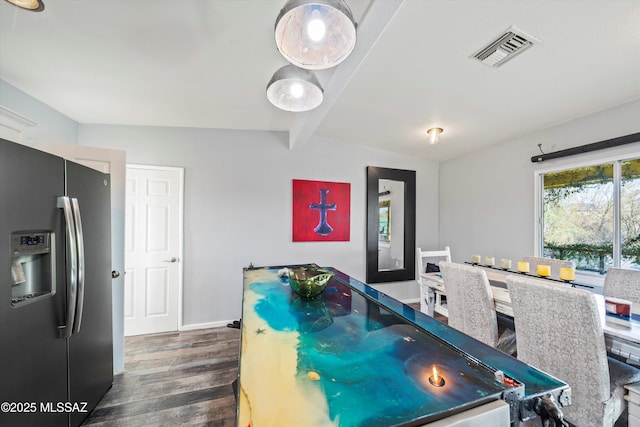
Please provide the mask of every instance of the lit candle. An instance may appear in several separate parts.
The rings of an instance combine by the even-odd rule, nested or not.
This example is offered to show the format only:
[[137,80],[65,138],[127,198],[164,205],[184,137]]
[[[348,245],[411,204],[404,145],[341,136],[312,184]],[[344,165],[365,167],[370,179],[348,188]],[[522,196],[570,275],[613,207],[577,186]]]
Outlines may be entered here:
[[494,266],[495,264],[495,258],[492,256],[486,256],[485,259],[485,265],[490,266]]
[[518,271],[522,273],[528,273],[529,271],[529,263],[527,262],[521,261],[517,263],[517,265]]
[[501,258],[500,263],[501,268],[507,270],[511,268],[512,262],[510,259],[502,259]]
[[472,264],[479,264],[481,260],[481,256],[479,255],[473,255],[472,254],[471,259]]
[[435,365],[432,368],[432,376],[429,377],[429,380],[430,384],[436,387],[442,387],[445,383],[445,381],[443,377],[439,375],[439,374]]
[[550,275],[550,266],[548,265],[542,265],[542,264],[537,266],[537,274],[540,276],[546,277]]
[[566,268],[560,268],[560,279],[566,281],[571,281],[575,280],[575,270],[572,268],[568,268],[564,267]]

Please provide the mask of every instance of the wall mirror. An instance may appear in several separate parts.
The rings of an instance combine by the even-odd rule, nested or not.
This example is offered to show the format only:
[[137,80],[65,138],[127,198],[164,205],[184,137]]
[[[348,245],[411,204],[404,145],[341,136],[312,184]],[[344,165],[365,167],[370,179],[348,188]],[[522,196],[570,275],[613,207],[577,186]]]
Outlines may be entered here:
[[371,283],[411,280],[415,280],[415,196],[416,190],[415,171],[383,168],[368,166],[367,171],[367,262],[366,282]]

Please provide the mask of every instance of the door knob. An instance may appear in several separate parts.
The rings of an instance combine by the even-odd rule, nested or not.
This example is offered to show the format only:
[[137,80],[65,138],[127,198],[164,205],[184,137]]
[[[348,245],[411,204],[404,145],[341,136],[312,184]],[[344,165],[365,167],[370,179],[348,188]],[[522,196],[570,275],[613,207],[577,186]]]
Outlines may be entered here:
[[116,270],[113,270],[111,273],[113,279],[118,278],[120,276],[120,272]]
[[162,261],[166,262],[175,263],[177,261],[177,257],[170,257],[172,258],[165,259]]

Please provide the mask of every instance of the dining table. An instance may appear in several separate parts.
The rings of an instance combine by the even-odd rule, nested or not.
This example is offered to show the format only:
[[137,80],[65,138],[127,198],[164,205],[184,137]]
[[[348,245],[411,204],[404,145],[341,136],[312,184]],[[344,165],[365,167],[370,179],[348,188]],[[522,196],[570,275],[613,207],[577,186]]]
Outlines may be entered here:
[[535,403],[545,399],[567,406],[571,401],[571,389],[566,383],[471,337],[387,295],[332,267],[322,268],[332,277],[317,297],[302,296],[292,280],[298,271],[311,265],[281,265],[243,269],[243,297],[238,379],[236,383],[237,401],[237,427],[287,426],[310,427],[351,425],[385,427],[472,425],[518,427],[520,423],[538,416],[541,406]]
[[[594,288],[586,288],[594,294],[602,322],[606,347],[608,352],[632,364],[640,365],[640,315],[634,313],[626,326],[607,320],[604,296],[593,291]],[[518,275],[522,273],[476,264],[474,266],[485,271],[491,287],[497,313],[510,319],[515,318],[506,282],[507,275]],[[430,311],[446,315],[446,288],[441,273],[421,273],[422,283],[429,287],[432,293],[429,299]],[[552,280],[560,285],[572,286],[572,283]],[[526,275],[539,280],[550,280],[545,278],[527,274]],[[640,308],[640,304],[636,304],[636,311]]]

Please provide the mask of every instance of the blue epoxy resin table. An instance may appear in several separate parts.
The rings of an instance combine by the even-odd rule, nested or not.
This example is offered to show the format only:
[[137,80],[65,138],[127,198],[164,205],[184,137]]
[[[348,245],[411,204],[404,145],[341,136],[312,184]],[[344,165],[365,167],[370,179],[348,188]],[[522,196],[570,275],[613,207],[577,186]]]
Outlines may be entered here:
[[506,406],[507,421],[514,425],[536,415],[532,409],[534,398],[550,394],[567,404],[570,399],[570,390],[566,384],[497,350],[483,344],[332,268],[334,275],[324,292],[314,300],[301,299],[277,273],[281,267],[244,269],[244,285],[238,399],[237,425],[241,427],[286,426],[417,426],[476,413],[497,403]]

